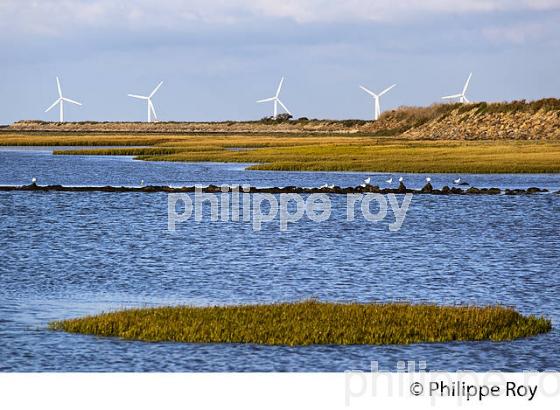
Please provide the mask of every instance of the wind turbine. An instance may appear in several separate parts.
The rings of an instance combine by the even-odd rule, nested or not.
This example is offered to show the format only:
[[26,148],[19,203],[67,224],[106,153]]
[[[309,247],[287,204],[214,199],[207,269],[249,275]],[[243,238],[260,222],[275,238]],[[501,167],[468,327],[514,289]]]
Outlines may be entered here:
[[461,93],[453,95],[442,97],[442,99],[456,99],[458,98],[460,103],[467,103],[471,102],[467,99],[466,94],[472,75],[472,71],[468,77],[463,89]]
[[68,98],[63,97],[62,91],[59,79],[57,75],[56,79],[59,98],[48,108],[44,111],[46,112],[50,111],[53,108],[58,104],[59,105],[60,117],[60,123],[64,122],[64,102],[68,102],[79,106],[82,106],[82,104],[78,102]]
[[282,77],[278,86],[275,96],[257,101],[257,103],[272,102],[273,100],[274,104],[274,111],[273,118],[276,119],[278,114],[278,104],[280,104],[283,109],[289,114],[292,115],[291,113],[279,98],[279,94],[280,94],[284,79],[284,77]]
[[360,85],[360,88],[370,95],[374,98],[375,105],[374,110],[374,120],[378,120],[378,119],[381,114],[380,101],[380,97],[385,94],[397,85],[398,84],[393,84],[393,85],[387,88],[381,92],[377,94],[374,93],[370,90],[365,87]]
[[148,122],[152,122],[152,114],[154,118],[157,122],[157,114],[156,114],[154,106],[151,99],[156,93],[162,85],[164,81],[161,81],[155,88],[151,93],[149,96],[144,96],[132,94],[128,94],[129,97],[131,97],[147,101],[147,120]]

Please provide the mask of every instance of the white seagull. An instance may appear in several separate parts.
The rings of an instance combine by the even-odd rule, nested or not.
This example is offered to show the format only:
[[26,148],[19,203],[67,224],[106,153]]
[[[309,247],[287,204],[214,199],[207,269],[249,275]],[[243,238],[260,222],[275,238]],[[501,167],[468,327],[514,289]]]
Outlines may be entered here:
[[370,176],[369,178],[368,176],[364,181],[365,184],[368,185],[370,184],[371,180]]
[[386,179],[386,183],[391,184],[392,184],[393,180],[393,179],[391,176],[387,181]]
[[402,178],[401,176],[399,179],[399,182],[403,182],[404,180],[403,176]]
[[429,184],[431,182],[431,178],[429,177],[427,177],[426,180]]
[[455,185],[456,184],[460,184],[461,183],[461,179],[459,176],[459,178],[454,180]]
[[31,180],[32,184],[36,184],[37,180],[37,178],[33,177]]

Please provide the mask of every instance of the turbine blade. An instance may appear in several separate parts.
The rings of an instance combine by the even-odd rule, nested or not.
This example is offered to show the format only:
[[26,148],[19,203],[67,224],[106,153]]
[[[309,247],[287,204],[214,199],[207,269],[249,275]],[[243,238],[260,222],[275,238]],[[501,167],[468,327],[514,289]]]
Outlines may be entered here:
[[152,92],[149,96],[149,98],[153,97],[162,85],[163,83],[163,81],[161,81]]
[[377,97],[377,95],[365,87],[361,85],[360,86],[361,89],[375,98]]
[[463,96],[463,98],[464,102],[469,103],[470,103],[470,99],[469,101],[468,98],[465,96]]
[[397,85],[398,84],[394,84],[384,90],[380,93],[378,95],[379,97],[385,94]]
[[465,95],[470,82],[472,75],[472,71],[469,75],[467,80],[464,86],[462,93],[462,95]]
[[282,77],[278,86],[277,91],[275,96],[278,97],[280,93],[284,80],[284,77]]
[[148,103],[148,104],[152,112],[155,119],[157,119],[158,118],[153,104],[151,100],[149,98]]
[[451,99],[458,98],[462,97],[462,94],[455,94],[457,95],[453,95],[442,97],[442,99]]
[[281,101],[280,99],[276,99],[278,102],[288,114],[292,115],[290,111],[287,108]]
[[273,101],[277,98],[275,97],[270,97],[272,98],[268,98],[255,101],[258,103],[261,103]]
[[62,100],[60,98],[58,99],[50,106],[44,111],[46,112],[50,111],[53,108]]
[[131,97],[139,99],[148,100],[149,98],[149,97],[137,95],[132,94],[128,94],[129,97]]
[[76,104],[77,105],[82,106],[82,104],[74,100],[68,98],[62,97],[62,100],[66,101],[70,103]]
[[59,78],[57,75],[56,79],[58,92],[60,98],[62,98],[62,93],[60,81],[59,82]]

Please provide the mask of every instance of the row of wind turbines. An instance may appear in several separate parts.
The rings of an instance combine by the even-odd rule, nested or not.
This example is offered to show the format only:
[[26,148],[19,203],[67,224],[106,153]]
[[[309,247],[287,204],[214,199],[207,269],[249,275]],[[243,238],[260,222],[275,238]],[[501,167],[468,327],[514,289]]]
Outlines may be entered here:
[[[83,106],[80,102],[64,97],[59,77],[56,78],[58,97],[51,106],[48,107],[45,112],[48,112],[59,104],[59,121],[64,123],[64,104],[65,102],[80,106]],[[292,115],[284,103],[279,99],[284,81],[284,77],[282,77],[279,83],[275,94],[273,97],[257,100],[257,103],[264,103],[273,102],[273,119],[278,118],[279,105],[287,114]],[[157,116],[152,99],[163,84],[162,80],[148,96],[133,94],[128,94],[128,96],[134,98],[147,101],[147,122],[157,121]],[[373,119],[378,120],[381,114],[381,109],[380,98],[394,88],[398,84],[394,84],[378,93],[375,93],[369,89],[361,85],[359,87],[374,99],[374,112]],[[445,100],[457,100],[461,103],[469,103],[466,93],[473,73],[470,73],[461,93],[441,97]]]

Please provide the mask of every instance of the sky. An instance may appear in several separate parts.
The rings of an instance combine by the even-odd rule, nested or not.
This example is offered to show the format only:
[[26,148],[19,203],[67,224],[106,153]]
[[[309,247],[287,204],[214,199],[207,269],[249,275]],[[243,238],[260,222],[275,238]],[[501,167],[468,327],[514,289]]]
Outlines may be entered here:
[[441,101],[441,96],[460,92],[469,72],[474,72],[467,97],[473,101],[498,101],[560,97],[560,0],[252,0],[0,0],[0,125],[26,119],[57,120],[57,111],[43,112],[57,97],[55,76],[60,76],[65,96],[83,102],[83,107],[66,106],[65,115],[67,121],[142,121],[146,119],[145,102],[127,97],[128,93],[147,95],[163,79],[164,84],[153,99],[159,119],[163,121],[254,120],[272,114],[272,104],[256,104],[255,100],[273,96],[280,78],[285,77],[281,99],[296,117],[341,119],[348,118],[370,119],[373,115],[373,101],[358,85],[379,91],[394,83],[398,86],[381,98],[382,110],[411,105],[426,105]]

